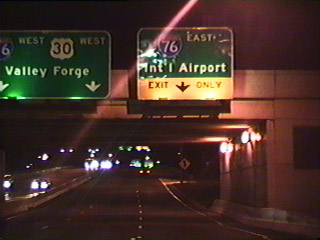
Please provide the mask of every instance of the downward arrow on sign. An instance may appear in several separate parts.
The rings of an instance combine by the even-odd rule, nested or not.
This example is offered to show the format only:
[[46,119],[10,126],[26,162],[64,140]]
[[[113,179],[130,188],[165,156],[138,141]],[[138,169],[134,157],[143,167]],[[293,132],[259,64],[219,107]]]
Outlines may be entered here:
[[91,81],[90,86],[89,84],[85,84],[85,85],[90,91],[94,92],[102,85],[100,84],[96,84],[96,82],[95,81]]
[[9,86],[9,84],[4,84],[4,82],[2,81],[0,81],[0,92],[1,92]]
[[181,82],[181,85],[180,86],[178,85],[175,86],[177,87],[183,92],[191,85],[185,85],[185,82]]

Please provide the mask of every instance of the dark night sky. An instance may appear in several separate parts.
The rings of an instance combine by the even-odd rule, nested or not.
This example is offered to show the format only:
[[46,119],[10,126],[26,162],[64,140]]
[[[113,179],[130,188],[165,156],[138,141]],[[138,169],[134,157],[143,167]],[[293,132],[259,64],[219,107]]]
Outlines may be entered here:
[[[200,0],[186,17],[179,23],[178,27],[225,26],[231,27],[234,31],[235,39],[235,69],[279,69],[320,70],[320,1],[228,1]],[[127,1],[37,1],[32,2],[0,1],[0,13],[1,29],[8,30],[106,30],[112,35],[112,69],[129,69],[134,62],[136,55],[136,32],[143,27],[161,27],[166,25],[174,15],[187,1],[175,0],[154,1],[129,0]]]

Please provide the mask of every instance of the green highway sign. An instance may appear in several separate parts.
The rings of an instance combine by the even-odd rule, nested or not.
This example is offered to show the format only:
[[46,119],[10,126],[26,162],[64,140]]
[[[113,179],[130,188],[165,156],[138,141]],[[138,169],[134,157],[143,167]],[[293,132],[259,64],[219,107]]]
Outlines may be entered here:
[[109,33],[105,31],[0,31],[0,98],[5,99],[11,98],[24,99],[99,99],[106,98],[110,92],[110,59],[111,39]]
[[227,28],[144,28],[139,31],[138,36],[137,77],[138,99],[141,100],[206,100],[229,99],[233,99],[233,34],[231,29]]

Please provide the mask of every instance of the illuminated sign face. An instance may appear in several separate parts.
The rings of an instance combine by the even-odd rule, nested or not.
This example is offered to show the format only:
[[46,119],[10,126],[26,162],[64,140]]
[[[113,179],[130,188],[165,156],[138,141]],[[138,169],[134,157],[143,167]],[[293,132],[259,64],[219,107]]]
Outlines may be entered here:
[[109,95],[110,55],[110,37],[108,33],[104,31],[7,31],[0,31],[0,98],[27,98],[31,99],[36,98],[89,99],[104,98]]
[[163,28],[146,28],[140,30],[138,34],[138,57],[137,66],[138,100],[207,100],[232,99],[233,95],[233,37],[231,29],[227,28],[176,28],[163,30]]

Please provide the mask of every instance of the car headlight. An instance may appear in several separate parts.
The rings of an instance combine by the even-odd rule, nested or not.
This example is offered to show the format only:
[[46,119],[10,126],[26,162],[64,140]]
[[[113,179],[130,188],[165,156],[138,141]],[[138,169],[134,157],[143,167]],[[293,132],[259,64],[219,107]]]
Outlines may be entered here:
[[8,189],[12,187],[12,181],[8,180],[5,180],[3,183],[3,187],[6,189]]
[[40,187],[41,189],[45,189],[49,188],[50,184],[49,182],[43,181],[40,183]]
[[39,182],[35,181],[32,181],[31,186],[30,185],[31,189],[39,189],[40,185]]

